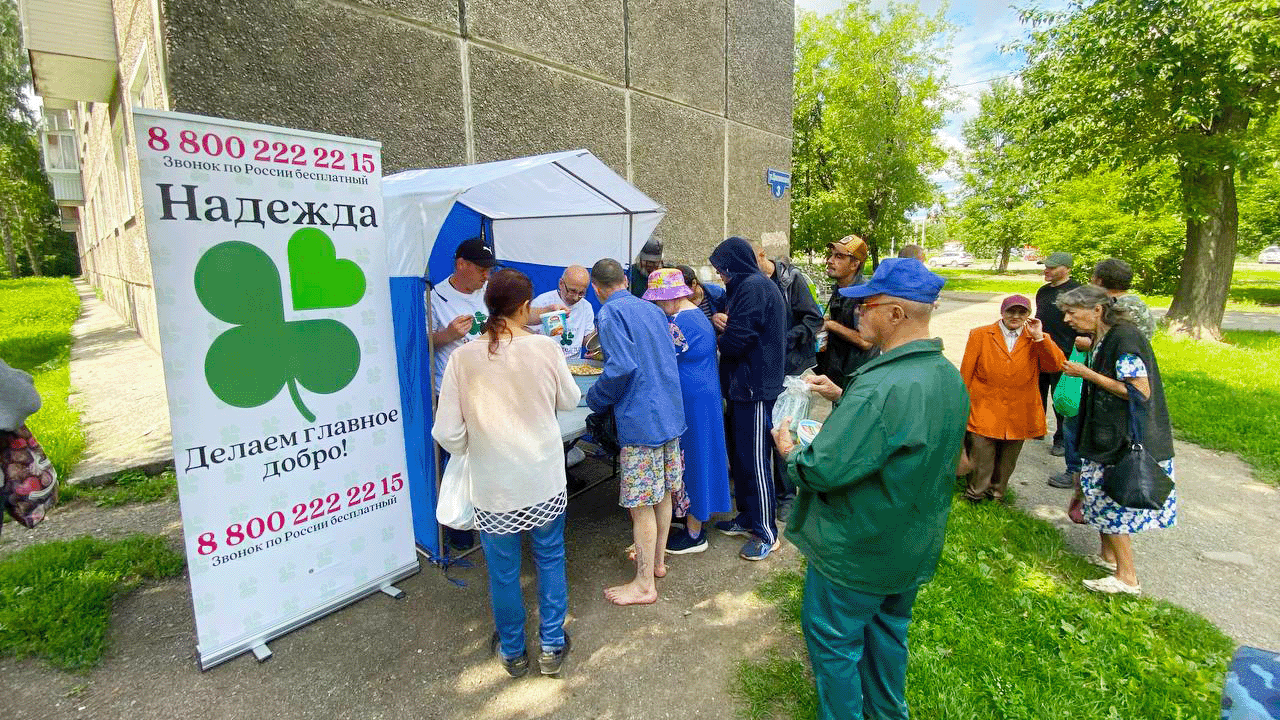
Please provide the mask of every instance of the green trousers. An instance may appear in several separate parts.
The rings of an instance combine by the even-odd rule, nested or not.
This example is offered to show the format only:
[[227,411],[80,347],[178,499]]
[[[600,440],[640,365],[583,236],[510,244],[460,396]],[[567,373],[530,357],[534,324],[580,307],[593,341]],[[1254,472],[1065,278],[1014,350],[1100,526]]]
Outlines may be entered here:
[[918,588],[888,596],[863,593],[835,584],[811,567],[807,571],[802,610],[802,625],[816,681],[820,720],[906,720],[908,716],[905,692],[908,653],[907,633]]

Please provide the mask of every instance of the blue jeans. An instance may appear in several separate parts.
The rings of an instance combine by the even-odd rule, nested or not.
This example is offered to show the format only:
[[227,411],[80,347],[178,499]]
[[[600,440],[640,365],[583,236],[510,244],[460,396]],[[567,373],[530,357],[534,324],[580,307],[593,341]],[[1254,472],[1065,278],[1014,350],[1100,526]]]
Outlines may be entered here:
[[525,651],[525,613],[520,582],[522,543],[523,535],[529,535],[538,576],[541,647],[545,651],[558,650],[566,644],[563,626],[567,612],[568,598],[564,541],[565,513],[561,513],[557,518],[542,526],[528,531],[504,534],[479,533],[487,564],[493,614],[504,658],[520,657]]
[[1068,473],[1077,473],[1081,471],[1082,464],[1078,448],[1080,416],[1063,418],[1061,423],[1066,469]]

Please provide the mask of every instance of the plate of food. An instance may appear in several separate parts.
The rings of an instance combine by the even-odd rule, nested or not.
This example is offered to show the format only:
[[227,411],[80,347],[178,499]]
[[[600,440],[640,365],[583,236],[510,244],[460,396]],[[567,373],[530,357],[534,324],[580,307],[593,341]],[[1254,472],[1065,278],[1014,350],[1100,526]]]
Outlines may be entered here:
[[594,376],[602,373],[602,368],[584,363],[570,363],[569,368],[572,375],[579,376]]

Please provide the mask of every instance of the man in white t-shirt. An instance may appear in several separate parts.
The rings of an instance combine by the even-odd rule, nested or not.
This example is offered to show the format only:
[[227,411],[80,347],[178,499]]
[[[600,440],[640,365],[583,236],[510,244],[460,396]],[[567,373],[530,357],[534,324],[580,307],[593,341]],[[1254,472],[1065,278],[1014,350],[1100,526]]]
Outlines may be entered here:
[[493,252],[480,237],[473,237],[462,242],[455,252],[454,272],[444,281],[436,284],[428,289],[431,312],[429,327],[432,344],[435,349],[434,387],[438,393],[449,356],[465,343],[480,336],[489,314],[484,303],[484,289],[490,270],[498,264]]
[[566,268],[559,281],[557,290],[548,291],[535,297],[531,303],[535,314],[531,314],[531,320],[537,319],[543,313],[562,308],[568,309],[568,316],[565,331],[559,338],[560,347],[568,360],[580,357],[582,343],[586,335],[594,330],[594,309],[585,298],[590,282],[589,272],[584,266],[572,265]]

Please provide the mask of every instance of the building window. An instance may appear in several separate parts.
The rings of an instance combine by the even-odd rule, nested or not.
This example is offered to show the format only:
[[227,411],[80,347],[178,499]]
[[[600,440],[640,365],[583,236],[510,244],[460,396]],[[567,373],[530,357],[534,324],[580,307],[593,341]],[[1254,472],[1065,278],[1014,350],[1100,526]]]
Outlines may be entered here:
[[44,134],[44,153],[47,171],[78,171],[78,166],[76,148],[76,141],[73,131],[51,131]]

